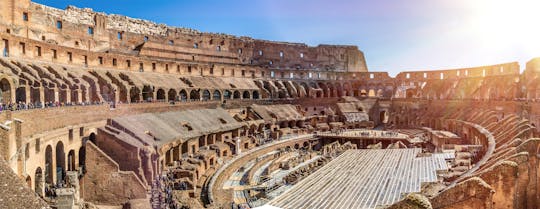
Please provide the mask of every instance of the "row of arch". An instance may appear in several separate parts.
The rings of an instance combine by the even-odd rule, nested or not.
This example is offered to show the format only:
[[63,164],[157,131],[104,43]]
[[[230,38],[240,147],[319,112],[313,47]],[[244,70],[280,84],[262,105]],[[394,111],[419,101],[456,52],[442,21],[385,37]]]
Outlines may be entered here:
[[79,150],[71,149],[66,153],[64,142],[58,141],[55,146],[49,145],[46,146],[44,154],[44,165],[40,165],[36,167],[33,177],[33,181],[31,175],[27,175],[26,181],[27,185],[32,189],[32,183],[35,192],[40,195],[45,194],[45,188],[47,185],[51,186],[63,182],[66,178],[66,171],[77,171],[84,168],[86,159],[85,144],[85,140],[89,140],[95,142],[95,134],[92,132],[88,138],[83,139],[82,146],[80,146]]
[[157,89],[154,95],[154,90],[149,86],[144,86],[142,91],[137,87],[132,87],[129,91],[129,101],[128,100],[127,93],[125,97],[121,97],[119,101],[126,102],[155,101],[189,101],[187,100],[196,101],[208,101],[212,100],[217,101],[233,99],[261,99],[261,96],[258,90],[225,90],[197,89],[190,89],[192,90],[181,89],[179,92],[175,89],[170,89],[167,91],[161,88]]
[[349,96],[362,97],[392,97],[394,89],[393,85],[383,86],[385,85],[366,86],[358,84],[352,84],[349,82],[339,83],[341,82],[306,82],[287,80],[260,80],[255,83],[270,97],[273,98],[298,98],[307,97],[316,98]]

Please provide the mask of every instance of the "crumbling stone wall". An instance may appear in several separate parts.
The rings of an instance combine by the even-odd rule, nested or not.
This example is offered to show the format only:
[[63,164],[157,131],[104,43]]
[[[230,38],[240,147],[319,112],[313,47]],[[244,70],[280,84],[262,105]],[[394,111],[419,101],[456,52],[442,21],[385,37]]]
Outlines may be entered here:
[[119,170],[119,165],[96,146],[89,142],[86,146],[86,150],[87,172],[81,181],[82,189],[82,197],[84,200],[98,204],[115,205],[122,205],[132,199],[141,199],[146,198],[146,187],[140,179],[132,172],[123,171]]

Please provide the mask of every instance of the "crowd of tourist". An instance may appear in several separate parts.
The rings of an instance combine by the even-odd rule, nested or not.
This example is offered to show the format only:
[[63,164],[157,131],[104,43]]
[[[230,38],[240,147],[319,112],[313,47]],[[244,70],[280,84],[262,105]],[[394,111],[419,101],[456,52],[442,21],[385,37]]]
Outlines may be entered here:
[[5,111],[18,111],[34,109],[47,108],[65,107],[72,106],[83,106],[98,105],[102,105],[105,103],[103,102],[81,102],[77,103],[67,102],[68,103],[60,102],[44,102],[46,103],[38,102],[22,102],[20,101],[16,103],[8,102],[10,103],[0,103],[0,112]]
[[330,131],[330,134],[337,135],[349,136],[362,137],[399,137],[399,133],[396,131],[383,131],[363,130],[359,131],[343,129],[334,129]]

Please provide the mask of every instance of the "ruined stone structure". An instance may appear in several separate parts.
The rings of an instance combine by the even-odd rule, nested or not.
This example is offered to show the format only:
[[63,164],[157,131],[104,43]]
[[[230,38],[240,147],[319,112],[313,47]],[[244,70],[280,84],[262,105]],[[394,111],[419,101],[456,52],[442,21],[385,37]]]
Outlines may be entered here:
[[[347,195],[335,198],[365,200],[370,202],[341,201],[349,207],[432,208],[538,208],[540,204],[539,144],[540,104],[540,58],[531,59],[521,74],[518,62],[462,69],[402,72],[394,78],[383,72],[368,72],[363,54],[356,46],[320,45],[313,48],[304,44],[269,41],[172,27],[147,21],[71,7],[61,10],[23,0],[0,0],[0,197],[0,205],[9,208],[94,208],[108,207],[125,208],[217,208],[270,206],[275,203],[282,208],[297,207],[300,196],[310,197],[314,207],[325,208],[327,199],[303,186],[315,180],[332,183],[333,187],[317,187],[324,191],[347,188]],[[358,191],[344,185],[351,182],[365,184],[360,174],[381,177],[366,190]],[[386,175],[395,164],[405,176],[403,182],[415,182],[414,188],[393,182],[398,177]],[[356,166],[358,175],[329,176],[324,173],[346,166]]]

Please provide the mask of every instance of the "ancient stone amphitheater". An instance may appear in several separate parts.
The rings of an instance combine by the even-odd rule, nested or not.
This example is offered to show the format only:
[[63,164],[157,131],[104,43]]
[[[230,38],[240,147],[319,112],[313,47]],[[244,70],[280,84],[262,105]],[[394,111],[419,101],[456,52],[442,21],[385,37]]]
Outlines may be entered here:
[[460,69],[403,72],[392,78],[385,72],[368,72],[363,54],[356,46],[321,45],[314,47],[303,44],[268,41],[166,26],[147,21],[71,7],[61,10],[23,0],[0,0],[0,208],[144,208],[403,208],[540,208],[540,140],[537,126],[540,122],[540,58],[531,59],[522,73],[517,62]]

